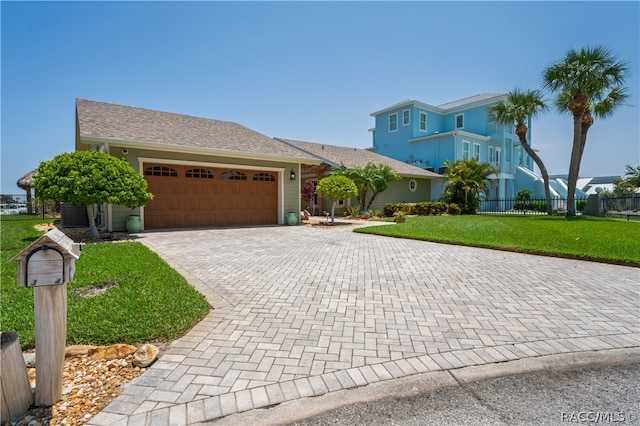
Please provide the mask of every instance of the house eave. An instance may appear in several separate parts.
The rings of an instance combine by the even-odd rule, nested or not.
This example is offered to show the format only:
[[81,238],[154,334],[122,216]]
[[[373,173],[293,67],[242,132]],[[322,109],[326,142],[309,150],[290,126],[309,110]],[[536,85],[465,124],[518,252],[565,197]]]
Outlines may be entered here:
[[499,95],[489,98],[484,99],[450,108],[444,109],[437,107],[442,111],[447,114],[453,113],[466,110],[480,106],[493,104],[501,101],[505,101],[507,98],[507,94],[499,94]]
[[417,108],[433,112],[442,113],[446,111],[438,107],[413,100],[399,103],[375,112],[371,113],[370,116],[374,117],[393,111],[400,110],[404,108],[411,107],[417,107]]
[[467,137],[477,139],[483,141],[487,141],[491,140],[491,137],[487,136],[480,135],[468,132],[461,130],[456,130],[440,133],[435,133],[427,136],[423,136],[418,138],[409,139],[409,143],[414,143],[426,141],[439,138],[445,136],[454,136],[458,135],[463,137]]
[[310,157],[301,158],[266,154],[254,154],[243,152],[223,150],[216,150],[211,148],[182,146],[166,144],[161,145],[152,142],[136,141],[126,141],[106,138],[84,137],[80,137],[80,143],[88,145],[91,144],[98,144],[105,145],[109,147],[136,148],[157,151],[167,151],[176,153],[195,154],[214,156],[222,156],[232,158],[239,158],[253,160],[263,160],[278,161],[301,164],[321,164],[323,161]]

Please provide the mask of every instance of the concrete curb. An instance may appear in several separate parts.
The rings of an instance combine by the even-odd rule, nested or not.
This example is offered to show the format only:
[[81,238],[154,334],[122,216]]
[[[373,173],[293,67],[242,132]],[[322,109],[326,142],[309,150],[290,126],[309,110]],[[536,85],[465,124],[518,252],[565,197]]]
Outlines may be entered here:
[[640,347],[593,351],[541,356],[510,361],[417,374],[407,377],[380,382],[353,389],[332,392],[316,397],[304,398],[285,402],[271,408],[257,409],[232,415],[198,425],[243,425],[247,424],[274,425],[281,425],[319,415],[325,412],[345,406],[359,403],[376,401],[388,398],[404,398],[435,391],[443,388],[502,377],[524,374],[547,370],[556,372],[599,365],[621,365],[640,361]]

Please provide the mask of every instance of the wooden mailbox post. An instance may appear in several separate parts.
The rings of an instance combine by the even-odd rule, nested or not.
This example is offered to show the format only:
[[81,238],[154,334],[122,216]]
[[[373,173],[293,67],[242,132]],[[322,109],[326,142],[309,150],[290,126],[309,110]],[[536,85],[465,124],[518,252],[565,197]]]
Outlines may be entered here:
[[36,330],[35,334],[36,346],[36,383],[35,406],[51,406],[61,398],[63,386],[64,356],[66,341],[67,302],[66,283],[72,280],[75,269],[75,261],[80,256],[80,245],[74,242],[56,227],[48,232],[11,260],[18,263],[18,286],[33,287]]

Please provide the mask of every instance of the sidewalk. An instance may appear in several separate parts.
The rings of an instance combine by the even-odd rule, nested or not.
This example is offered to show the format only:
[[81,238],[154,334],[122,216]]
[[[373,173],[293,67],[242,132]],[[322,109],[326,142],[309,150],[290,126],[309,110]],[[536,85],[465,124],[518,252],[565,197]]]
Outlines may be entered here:
[[123,394],[89,422],[93,425],[195,424],[250,410],[425,373],[557,355],[640,347],[640,297],[638,291],[640,270],[636,268],[381,237],[351,233],[352,226],[273,227],[141,233],[140,240],[162,256],[206,297],[215,309],[185,336],[172,343],[160,360],[144,374],[124,387]]

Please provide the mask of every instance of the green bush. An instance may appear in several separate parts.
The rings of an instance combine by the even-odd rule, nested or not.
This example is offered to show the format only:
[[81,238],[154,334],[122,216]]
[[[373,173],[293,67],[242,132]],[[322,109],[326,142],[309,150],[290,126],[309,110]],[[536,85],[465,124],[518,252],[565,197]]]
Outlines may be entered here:
[[547,212],[547,206],[545,201],[539,200],[534,200],[530,201],[518,201],[514,203],[513,210],[527,210],[543,212]]
[[404,212],[402,211],[397,211],[393,214],[394,220],[394,222],[399,223],[404,223],[406,220],[406,216]]
[[579,211],[583,211],[586,205],[587,201],[586,199],[580,199],[576,200],[576,210]]
[[356,206],[348,206],[347,209],[348,215],[353,217],[357,217],[360,215],[361,207],[362,206],[358,205]]
[[384,207],[384,215],[387,217],[392,217],[397,212],[402,212],[406,215],[415,215],[424,216],[448,214],[455,215],[462,213],[460,207],[454,203],[449,204],[441,202],[420,202],[418,203],[387,203]]

